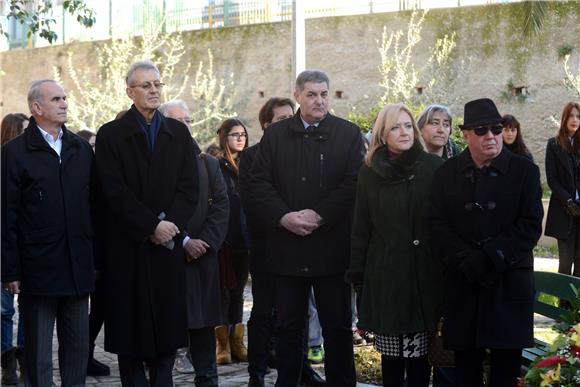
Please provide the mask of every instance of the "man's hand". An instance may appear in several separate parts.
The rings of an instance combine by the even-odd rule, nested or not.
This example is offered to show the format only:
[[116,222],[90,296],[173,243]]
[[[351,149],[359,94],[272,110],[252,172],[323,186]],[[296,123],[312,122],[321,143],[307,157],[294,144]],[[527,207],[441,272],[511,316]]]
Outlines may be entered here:
[[154,234],[150,236],[150,240],[155,244],[160,245],[165,243],[172,239],[176,235],[179,233],[179,229],[173,222],[161,220],[155,229]]
[[4,285],[4,289],[10,294],[19,294],[20,292],[20,281],[15,281],[11,282],[2,284]]
[[[306,236],[312,233],[319,226],[317,222],[310,219],[310,215],[305,216],[300,213],[302,212],[289,212],[282,217],[280,221],[280,225],[285,228],[289,231],[297,235],[302,236]],[[312,211],[315,215],[315,212],[311,210],[304,210],[307,211]]]
[[193,258],[193,259],[197,259],[205,254],[210,246],[204,241],[200,239],[189,239],[184,247],[187,254]]
[[317,213],[313,210],[309,209],[306,209],[299,211],[299,213],[302,219],[311,223],[313,223],[317,224],[317,228],[321,225],[322,219],[322,217]]

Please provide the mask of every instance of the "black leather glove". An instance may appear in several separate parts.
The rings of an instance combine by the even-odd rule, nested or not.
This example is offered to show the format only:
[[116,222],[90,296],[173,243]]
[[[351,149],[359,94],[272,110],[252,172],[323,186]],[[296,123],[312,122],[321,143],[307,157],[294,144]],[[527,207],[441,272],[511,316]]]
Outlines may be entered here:
[[564,207],[569,216],[578,217],[580,216],[580,207],[576,202],[571,199],[569,199],[564,203]]
[[479,284],[483,286],[489,286],[495,279],[493,262],[491,260],[482,250],[474,250],[469,253],[459,265],[459,270],[466,278],[470,282]]

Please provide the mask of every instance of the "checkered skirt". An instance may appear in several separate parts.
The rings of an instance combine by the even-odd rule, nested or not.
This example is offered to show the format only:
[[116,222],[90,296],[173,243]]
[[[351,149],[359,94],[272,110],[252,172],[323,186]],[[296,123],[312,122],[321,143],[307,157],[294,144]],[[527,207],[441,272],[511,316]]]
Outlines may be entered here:
[[391,335],[375,334],[374,348],[382,355],[393,357],[414,358],[428,355],[427,354],[428,346],[428,334],[425,332],[421,332],[417,333],[400,335]]

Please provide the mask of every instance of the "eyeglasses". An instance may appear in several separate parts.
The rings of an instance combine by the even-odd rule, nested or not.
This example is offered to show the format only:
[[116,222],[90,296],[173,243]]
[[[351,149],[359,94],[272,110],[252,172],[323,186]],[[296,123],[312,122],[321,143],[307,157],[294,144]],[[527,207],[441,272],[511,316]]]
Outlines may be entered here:
[[165,84],[161,82],[155,81],[157,82],[148,82],[142,83],[144,84],[130,86],[131,88],[135,88],[137,87],[142,89],[146,91],[150,90],[153,86],[154,87],[158,90],[162,89]]
[[501,134],[503,130],[503,126],[499,125],[495,125],[493,126],[489,125],[487,126],[482,126],[470,129],[468,130],[473,130],[476,135],[478,136],[482,136],[486,135],[488,131],[491,131],[493,135],[497,135]]
[[232,137],[239,141],[242,138],[246,139],[247,135],[244,131],[243,133],[232,133],[228,134],[228,137]]

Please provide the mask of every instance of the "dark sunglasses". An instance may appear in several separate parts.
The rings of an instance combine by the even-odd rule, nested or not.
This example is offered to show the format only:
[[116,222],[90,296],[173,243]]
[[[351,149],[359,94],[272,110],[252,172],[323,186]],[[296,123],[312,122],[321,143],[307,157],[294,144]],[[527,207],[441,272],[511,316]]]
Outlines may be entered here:
[[493,135],[499,135],[503,130],[503,126],[499,125],[489,125],[487,126],[482,126],[470,129],[474,131],[474,133],[478,136],[482,136],[486,135],[488,131],[491,131]]

